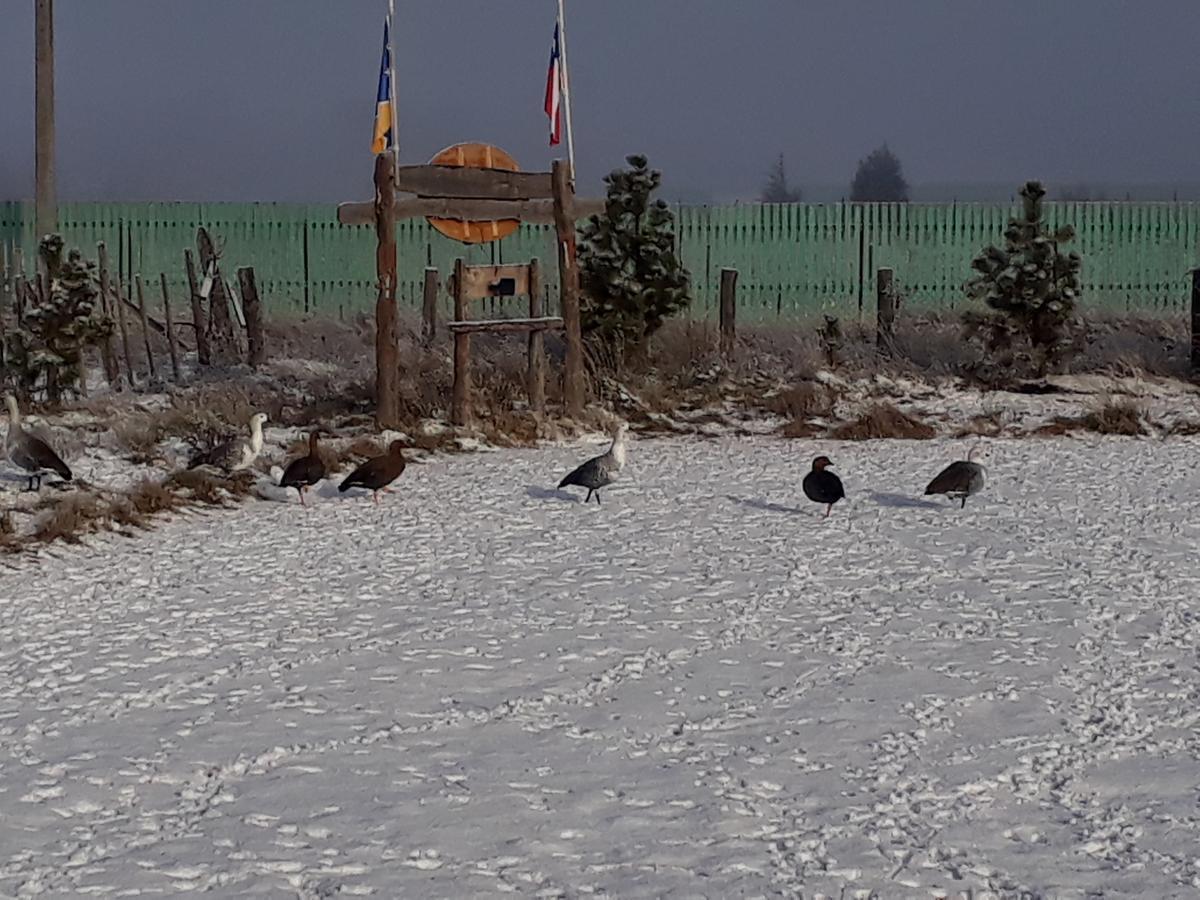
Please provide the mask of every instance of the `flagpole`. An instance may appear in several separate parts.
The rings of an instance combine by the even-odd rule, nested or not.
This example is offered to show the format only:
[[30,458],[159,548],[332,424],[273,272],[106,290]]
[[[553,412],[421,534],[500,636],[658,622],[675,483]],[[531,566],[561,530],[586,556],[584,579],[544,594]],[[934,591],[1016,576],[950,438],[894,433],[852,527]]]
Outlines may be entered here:
[[565,30],[564,0],[558,0],[558,21],[561,63],[561,88],[565,109],[568,154],[571,182],[575,182],[575,163],[571,108],[571,98],[568,69],[567,46]]
[[392,138],[394,165],[394,177],[398,182],[399,156],[399,127],[397,101],[398,87],[396,75],[395,30],[395,0],[389,0],[388,7],[388,42],[390,97]]

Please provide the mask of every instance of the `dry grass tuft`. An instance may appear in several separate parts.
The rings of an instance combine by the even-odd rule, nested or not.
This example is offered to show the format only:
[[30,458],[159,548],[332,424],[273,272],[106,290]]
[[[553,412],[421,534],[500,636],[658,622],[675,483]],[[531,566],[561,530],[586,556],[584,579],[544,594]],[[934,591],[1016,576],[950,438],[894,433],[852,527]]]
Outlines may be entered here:
[[767,407],[772,413],[792,419],[803,419],[816,416],[825,417],[832,415],[837,398],[836,393],[828,386],[813,382],[804,382],[785,389],[767,399]]
[[163,483],[149,479],[144,479],[129,491],[127,496],[135,511],[142,516],[150,516],[173,510],[179,507],[182,502],[178,495],[169,490]]
[[48,508],[36,518],[33,528],[33,539],[44,544],[60,540],[72,544],[79,544],[85,535],[98,529],[106,518],[107,508],[99,496],[90,492],[76,491],[51,501]]
[[1038,436],[1059,436],[1076,431],[1089,431],[1104,435],[1127,436],[1143,436],[1149,434],[1146,424],[1146,409],[1131,399],[1109,400],[1081,416],[1057,416],[1051,421],[1035,429],[1032,433]]
[[898,439],[921,440],[931,439],[936,436],[936,428],[903,412],[890,403],[882,402],[873,405],[854,420],[838,426],[830,431],[829,437],[838,440]]
[[1004,414],[998,411],[975,415],[955,433],[955,437],[960,438],[975,436],[994,437],[1001,435],[1005,423]]

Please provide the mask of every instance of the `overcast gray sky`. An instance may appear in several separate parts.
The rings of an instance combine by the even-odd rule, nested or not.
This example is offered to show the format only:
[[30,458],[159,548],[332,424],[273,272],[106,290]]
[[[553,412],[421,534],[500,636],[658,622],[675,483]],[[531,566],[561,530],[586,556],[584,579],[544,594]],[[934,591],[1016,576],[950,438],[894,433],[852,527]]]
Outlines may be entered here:
[[[774,155],[784,152],[792,179],[813,194],[847,185],[857,159],[885,140],[898,153],[913,184],[1015,183],[1032,176],[1054,183],[1200,183],[1200,0],[763,0],[566,0],[579,173],[590,189],[629,152],[644,152],[663,170],[672,199],[752,199]],[[334,201],[369,196],[371,130],[385,0],[56,0],[59,181],[61,199]],[[512,153],[525,168],[544,168],[551,157],[541,108],[555,0],[397,0],[399,92],[403,160],[421,163],[441,147],[462,140],[490,140]],[[33,0],[0,0],[0,199],[33,195]]]

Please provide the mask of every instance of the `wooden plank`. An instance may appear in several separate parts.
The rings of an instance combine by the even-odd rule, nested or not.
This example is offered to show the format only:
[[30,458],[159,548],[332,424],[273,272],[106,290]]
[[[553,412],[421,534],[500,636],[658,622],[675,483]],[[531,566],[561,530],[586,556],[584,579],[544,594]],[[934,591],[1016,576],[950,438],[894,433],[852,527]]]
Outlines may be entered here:
[[877,305],[877,324],[876,345],[877,353],[884,356],[892,356],[894,349],[894,328],[896,309],[896,296],[894,288],[894,271],[890,268],[879,268],[877,272],[876,283]]
[[135,387],[135,373],[126,317],[123,285],[122,286],[119,276],[115,285],[116,295],[117,320],[126,366],[126,376],[131,389]]
[[396,292],[397,280],[396,219],[390,212],[394,204],[393,157],[390,152],[376,156],[374,175],[375,192],[374,219],[377,239],[376,268],[378,287],[376,306],[376,373],[377,401],[376,424],[381,429],[396,429],[399,425],[399,364],[398,360]]
[[513,283],[510,295],[528,295],[530,281],[528,265],[486,265],[484,266],[466,266],[464,270],[464,283],[462,287],[465,299],[470,300],[484,299],[494,296],[506,296],[493,292],[493,286],[505,279],[511,279]]
[[583,353],[579,299],[579,274],[576,256],[576,230],[577,212],[568,164],[562,160],[554,160],[552,172],[554,191],[554,214],[560,276],[560,305],[566,340],[563,396],[567,415],[578,416],[582,414],[585,400]]
[[437,267],[427,267],[424,272],[423,295],[423,341],[426,346],[430,346],[436,338],[437,324],[437,305],[439,293],[439,273]]
[[253,370],[259,368],[265,360],[266,353],[262,309],[253,267],[238,267],[237,274],[245,318],[245,325],[247,333],[247,362]]
[[722,268],[720,278],[720,302],[719,313],[720,351],[723,358],[727,361],[732,359],[736,335],[736,289],[738,270],[731,268]]
[[1191,278],[1191,366],[1194,374],[1200,372],[1200,268],[1192,269]]
[[452,285],[454,304],[454,322],[449,323],[448,328],[454,336],[454,368],[451,419],[453,425],[464,426],[469,423],[471,411],[470,384],[471,370],[469,330],[465,329],[459,330],[457,326],[461,325],[478,324],[465,322],[466,300],[463,288],[465,277],[465,265],[462,257],[455,260]]
[[148,323],[142,278],[140,274],[135,274],[135,281],[138,313],[141,324],[149,375],[152,380],[157,377],[156,366],[154,360],[150,337],[150,328]]
[[[197,229],[197,245],[201,267],[205,275],[205,284],[201,286],[200,295],[208,298],[208,341],[212,360],[218,364],[229,364],[237,362],[237,343],[230,311],[229,300],[224,281],[220,275],[217,250],[206,228],[202,226]],[[205,286],[210,290],[205,294]]]
[[177,383],[180,379],[180,368],[177,341],[174,326],[166,274],[160,272],[160,280],[164,311],[164,320],[173,377]]
[[[531,224],[550,224],[555,221],[553,201],[535,200],[498,200],[417,198],[398,201],[394,205],[394,215],[397,220],[429,217],[462,221],[519,221]],[[345,202],[337,207],[338,222],[342,225],[368,225],[374,223],[374,204],[367,202]],[[578,220],[604,211],[606,201],[598,199],[584,199],[574,201],[574,214]]]
[[466,320],[447,323],[448,330],[455,335],[486,332],[503,333],[530,333],[562,329],[564,323],[561,317],[538,317],[489,320]]
[[[99,269],[99,284],[102,314],[112,323],[113,312],[109,297],[110,279],[107,246],[103,240],[97,243]],[[117,388],[120,382],[120,370],[113,343],[113,336],[110,330],[101,343],[100,348],[102,363],[107,381],[110,387]]]
[[[543,332],[539,329],[529,331],[527,354],[527,386],[530,409],[536,414],[541,414],[545,407],[545,361]],[[540,265],[538,258],[533,258],[527,266],[530,320],[544,319]]]
[[191,249],[184,249],[185,267],[191,296],[190,300],[197,347],[198,361],[200,365],[208,366],[211,361],[208,341],[207,324],[203,303],[198,282],[194,256]]
[[398,191],[416,194],[422,197],[439,198],[513,200],[552,199],[551,175],[547,172],[519,172],[493,168],[474,168],[440,165],[399,166],[396,175],[396,186]]

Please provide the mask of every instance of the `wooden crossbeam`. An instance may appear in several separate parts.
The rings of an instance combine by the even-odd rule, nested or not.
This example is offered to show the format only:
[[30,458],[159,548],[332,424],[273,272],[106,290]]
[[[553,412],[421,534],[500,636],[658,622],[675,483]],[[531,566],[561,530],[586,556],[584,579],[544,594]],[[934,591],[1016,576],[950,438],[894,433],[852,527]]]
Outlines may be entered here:
[[539,317],[537,318],[518,318],[494,320],[478,320],[456,321],[447,323],[447,328],[451,333],[460,334],[485,332],[506,333],[528,333],[549,330],[557,330],[563,328],[563,320],[559,317]]
[[[399,200],[392,206],[396,220],[429,217],[467,221],[498,221],[508,219],[517,219],[525,223],[548,224],[555,222],[553,200],[503,200],[436,198],[411,198]],[[374,203],[353,201],[340,204],[337,209],[338,221],[340,225],[372,225],[375,221]],[[605,200],[575,199],[573,210],[579,219],[604,212]]]
[[524,200],[535,199],[553,199],[552,185],[550,172],[523,172],[489,168],[435,165],[400,166],[395,174],[397,191],[412,193],[429,198],[488,199]]

